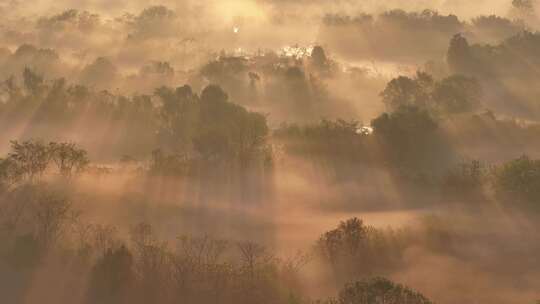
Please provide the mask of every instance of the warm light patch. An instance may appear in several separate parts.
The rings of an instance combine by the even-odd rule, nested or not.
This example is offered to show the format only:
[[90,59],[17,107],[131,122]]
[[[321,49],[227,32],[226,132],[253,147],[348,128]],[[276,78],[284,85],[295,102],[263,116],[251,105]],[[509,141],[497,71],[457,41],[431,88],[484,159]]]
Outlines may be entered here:
[[259,20],[263,19],[265,15],[261,7],[251,0],[229,0],[227,1],[216,1],[215,6],[216,12],[218,12],[220,16],[230,20],[237,17],[250,17],[255,18]]

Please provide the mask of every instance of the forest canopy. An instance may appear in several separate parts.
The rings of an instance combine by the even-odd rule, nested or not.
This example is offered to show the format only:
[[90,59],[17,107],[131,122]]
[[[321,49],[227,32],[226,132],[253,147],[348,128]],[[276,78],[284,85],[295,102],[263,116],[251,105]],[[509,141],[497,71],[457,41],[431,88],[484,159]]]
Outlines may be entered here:
[[0,189],[0,303],[48,304],[207,303],[329,304],[538,303],[540,275],[540,161],[540,3],[534,0],[448,1],[407,1],[159,0],[59,1],[37,0],[0,2]]

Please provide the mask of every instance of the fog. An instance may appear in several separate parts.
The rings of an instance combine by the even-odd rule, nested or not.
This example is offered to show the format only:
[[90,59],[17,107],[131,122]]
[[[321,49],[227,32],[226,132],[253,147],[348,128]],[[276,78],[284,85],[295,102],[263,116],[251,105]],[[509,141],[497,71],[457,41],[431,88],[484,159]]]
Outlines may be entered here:
[[151,1],[127,0],[27,1],[0,1],[0,210],[0,303],[41,303],[105,304],[140,303],[259,303],[318,304],[537,303],[540,298],[540,223],[540,90],[540,4],[533,0],[460,1],[456,0],[395,1],[175,0]]

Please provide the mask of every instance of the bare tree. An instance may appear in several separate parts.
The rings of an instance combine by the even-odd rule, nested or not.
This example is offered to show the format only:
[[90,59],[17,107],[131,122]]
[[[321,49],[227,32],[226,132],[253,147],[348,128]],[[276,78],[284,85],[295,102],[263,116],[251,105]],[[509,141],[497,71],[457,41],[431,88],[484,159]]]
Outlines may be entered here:
[[0,191],[8,189],[15,185],[20,181],[21,181],[23,177],[23,173],[21,169],[17,164],[16,161],[8,157],[8,158],[4,159],[0,159]]
[[54,245],[67,230],[71,224],[75,222],[79,215],[73,208],[72,202],[66,198],[50,192],[44,191],[38,195],[33,205],[33,220],[36,238],[43,248],[47,249]]

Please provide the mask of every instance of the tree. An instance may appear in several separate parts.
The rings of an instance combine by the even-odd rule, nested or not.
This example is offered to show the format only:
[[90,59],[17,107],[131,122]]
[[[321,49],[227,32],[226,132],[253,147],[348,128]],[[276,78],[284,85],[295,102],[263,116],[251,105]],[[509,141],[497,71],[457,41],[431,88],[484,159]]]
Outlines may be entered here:
[[342,281],[347,281],[371,275],[375,271],[379,273],[386,270],[391,269],[399,263],[401,255],[404,249],[402,242],[401,235],[397,234],[392,230],[381,230],[364,224],[363,221],[357,218],[351,218],[346,221],[342,221],[337,228],[324,233],[318,240],[315,248],[318,255],[333,270],[337,280]]
[[469,112],[478,109],[482,92],[480,84],[475,78],[458,75],[453,75],[436,83],[433,94],[433,99],[438,111],[441,113],[460,113]]
[[174,70],[171,66],[169,62],[155,61],[153,61],[147,65],[143,66],[140,71],[140,74],[147,76],[156,75],[161,75],[167,77],[173,77],[174,75]]
[[62,235],[66,232],[70,225],[74,223],[78,216],[78,214],[73,208],[71,201],[67,198],[61,195],[47,191],[38,191],[32,206],[33,218],[33,222],[35,229],[35,233],[36,239],[42,247],[44,249],[48,249],[57,242]]
[[162,5],[155,5],[146,8],[137,16],[130,21],[131,31],[128,36],[128,40],[133,41],[153,39],[158,38],[162,38],[177,34],[177,31],[175,27],[176,13],[172,10]]
[[305,158],[309,158],[316,166],[320,166],[323,171],[329,173],[331,178],[358,180],[358,165],[368,162],[367,143],[369,139],[369,130],[361,125],[356,121],[347,121],[339,119],[335,121],[329,120],[322,120],[318,122],[301,126],[294,124],[284,124],[274,132],[274,138],[278,140],[287,153]]
[[186,156],[190,155],[193,151],[193,138],[198,124],[200,103],[198,96],[194,94],[190,86],[177,87],[176,90],[164,87],[159,88],[154,92],[162,100],[162,106],[160,107],[158,115],[159,119],[159,125],[158,134],[163,144],[170,149]]
[[189,173],[190,166],[190,162],[186,155],[182,154],[167,154],[160,149],[155,149],[157,150],[152,151],[152,156],[149,169],[150,173],[158,175],[167,176],[167,175],[174,176],[181,176],[185,175]]
[[384,103],[389,111],[395,111],[402,107],[415,107],[426,110],[432,113],[441,114],[454,114],[468,112],[475,110],[479,107],[482,94],[479,82],[474,78],[461,75],[454,75],[440,80],[436,80],[429,74],[422,72],[417,72],[416,76],[412,78],[401,76],[390,81],[382,93],[380,94]]
[[522,20],[513,20],[495,15],[491,15],[487,16],[480,16],[473,19],[472,23],[474,27],[474,31],[478,35],[483,37],[483,40],[488,39],[491,41],[500,41],[517,34],[525,30],[526,26]]
[[20,142],[16,141],[11,141],[11,151],[8,155],[9,159],[13,160],[14,164],[18,167],[23,176],[27,178],[32,182],[36,176],[41,176],[45,170],[46,170],[50,160],[50,155],[48,147],[40,141],[28,141]]
[[228,96],[220,87],[211,85],[205,88],[201,94],[199,124],[197,130],[197,134],[194,139],[195,149],[207,160],[214,160],[235,159],[240,161],[245,164],[254,157],[260,155],[264,150],[267,136],[269,131],[266,121],[266,117],[259,113],[251,112],[240,106],[232,103],[228,101]]
[[22,179],[23,173],[21,169],[17,164],[14,159],[8,157],[4,159],[0,159],[0,190],[4,190],[14,185]]
[[25,68],[23,72],[23,77],[25,89],[33,96],[38,96],[42,91],[44,87],[44,82],[43,77],[39,75],[35,72],[28,68]]
[[133,263],[133,256],[125,246],[114,249],[108,249],[103,256],[98,259],[90,274],[89,285],[87,293],[87,303],[91,304],[95,303],[110,304],[130,303],[127,299],[127,294],[132,286],[134,278]]
[[477,196],[482,194],[482,187],[486,174],[486,168],[481,162],[477,160],[465,161],[460,163],[457,167],[452,170],[444,177],[443,186],[443,191],[445,195],[463,198],[463,196]]
[[430,88],[433,86],[434,80],[427,74],[419,72],[416,77],[412,79],[408,77],[401,76],[390,81],[384,90],[381,94],[382,99],[388,110],[396,110],[400,107],[405,106],[413,106],[422,108],[426,108],[429,106],[430,98]]
[[524,156],[506,163],[496,170],[494,184],[495,191],[502,199],[519,204],[529,208],[540,210],[540,160],[533,160],[526,156]]
[[447,62],[451,70],[455,73],[464,73],[469,74],[474,71],[474,61],[471,49],[467,40],[462,34],[457,34],[452,37],[450,44],[447,54]]
[[61,175],[65,177],[71,177],[74,173],[82,171],[89,163],[89,161],[87,157],[87,153],[84,149],[78,148],[76,144],[72,143],[62,143],[51,142],[49,145],[49,152],[53,161],[57,166]]
[[534,10],[534,1],[532,0],[514,0],[512,1],[512,5],[514,8],[530,11]]
[[433,303],[420,293],[400,284],[397,284],[385,278],[375,278],[367,280],[348,284],[339,292],[339,304],[430,304]]
[[422,172],[426,170],[435,171],[441,169],[445,169],[446,163],[451,155],[449,153],[450,151],[443,138],[438,131],[438,123],[432,117],[427,110],[411,106],[407,107],[402,107],[392,113],[384,113],[372,121],[373,133],[375,139],[379,144],[389,163],[406,174]]
[[155,235],[152,226],[146,223],[140,223],[131,229],[130,237],[134,245],[134,269],[138,276],[138,283],[142,287],[138,294],[143,303],[148,303],[153,301],[158,302],[163,302],[162,297],[166,296],[164,291],[169,279],[170,274],[169,263],[169,254],[166,242],[160,242]]
[[327,57],[324,50],[321,46],[315,46],[312,51],[311,56],[314,63],[315,64],[321,67],[325,65],[327,60]]
[[26,179],[34,181],[36,177],[40,177],[48,169],[51,159],[55,163],[61,175],[67,177],[71,177],[74,173],[79,172],[85,168],[89,163],[86,151],[78,147],[73,143],[60,143],[52,142],[47,145],[40,141],[31,140],[22,142],[14,141],[11,142],[11,151],[6,159],[0,162],[0,176],[5,182],[10,181],[12,183],[21,179]]
[[314,68],[318,70],[318,72],[324,75],[331,71],[330,70],[332,62],[329,60],[323,47],[319,46],[315,46],[312,51],[311,54],[311,62]]
[[367,228],[359,218],[353,218],[340,223],[338,228],[327,232],[318,240],[317,247],[320,254],[332,264],[336,265],[343,254],[348,254],[355,255],[363,244],[362,243],[366,240]]
[[100,89],[108,89],[113,88],[115,82],[119,76],[118,68],[108,59],[104,57],[98,57],[95,61],[88,65],[84,67],[81,73],[81,82],[84,84],[97,87]]

